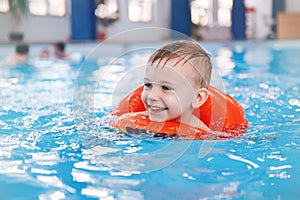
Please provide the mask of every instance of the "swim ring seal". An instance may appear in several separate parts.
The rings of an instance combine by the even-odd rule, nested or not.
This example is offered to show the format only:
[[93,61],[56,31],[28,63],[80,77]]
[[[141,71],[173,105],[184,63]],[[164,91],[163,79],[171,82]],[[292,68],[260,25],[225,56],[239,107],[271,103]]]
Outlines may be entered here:
[[[208,88],[209,96],[206,102],[200,107],[194,110],[193,114],[196,116],[209,127],[211,131],[205,130],[197,127],[193,127],[173,120],[164,122],[157,122],[151,121],[147,115],[139,113],[146,110],[141,98],[141,94],[143,90],[143,85],[131,92],[119,102],[119,103],[114,109],[110,111],[110,114],[114,116],[122,116],[110,123],[111,127],[115,128],[127,133],[135,133],[146,132],[157,133],[153,136],[169,136],[173,138],[181,137],[189,139],[233,138],[238,136],[246,132],[248,128],[248,121],[245,116],[243,107],[231,96],[211,86]],[[131,114],[126,115],[127,113]]]

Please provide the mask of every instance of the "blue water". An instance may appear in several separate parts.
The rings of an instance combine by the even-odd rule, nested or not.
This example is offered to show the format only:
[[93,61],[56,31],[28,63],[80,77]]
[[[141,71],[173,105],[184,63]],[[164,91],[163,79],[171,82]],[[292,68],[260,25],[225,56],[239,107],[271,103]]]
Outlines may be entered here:
[[1,65],[0,73],[0,199],[110,199],[290,199],[298,199],[300,194],[300,171],[299,167],[300,151],[300,56],[300,41],[269,41],[265,42],[255,42],[201,43],[211,53],[215,61],[215,74],[212,83],[236,98],[243,107],[250,124],[248,132],[239,138],[227,140],[189,141],[178,141],[169,139],[155,138],[145,135],[129,135],[109,129],[107,123],[110,119],[106,117],[109,111],[121,97],[133,88],[142,83],[141,75],[144,61],[151,52],[150,48],[143,48],[113,56],[101,56],[95,51],[89,56],[98,60],[88,59],[82,62],[32,60],[26,65],[9,66]]

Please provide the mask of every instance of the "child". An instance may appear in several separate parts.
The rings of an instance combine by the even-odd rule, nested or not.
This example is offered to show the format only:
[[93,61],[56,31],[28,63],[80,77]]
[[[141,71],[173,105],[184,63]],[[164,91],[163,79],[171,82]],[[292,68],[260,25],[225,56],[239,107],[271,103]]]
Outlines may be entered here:
[[12,54],[6,57],[4,61],[5,64],[13,65],[22,63],[26,63],[28,61],[29,55],[29,45],[25,44],[17,44],[15,47],[15,53]]
[[40,55],[40,58],[43,59],[48,59],[50,56],[49,50],[47,49],[43,49]]
[[69,53],[68,55],[65,51],[65,43],[63,42],[57,42],[55,43],[54,44],[54,54],[57,59],[66,59],[70,58]]
[[162,136],[167,135],[171,137],[178,135],[186,139],[203,139],[232,138],[237,136],[246,132],[248,127],[248,121],[245,116],[243,108],[235,99],[219,90],[209,85],[212,69],[212,62],[208,53],[200,46],[196,43],[189,41],[181,40],[169,44],[159,49],[151,55],[148,61],[144,78],[144,86],[136,89],[123,98],[115,108],[109,113],[113,116],[121,116],[111,122],[110,125],[124,132],[133,133],[139,133],[140,131],[148,133],[158,133],[154,136]]
[[201,47],[196,43],[190,41],[180,40],[168,44],[159,49],[150,56],[146,70],[144,80],[144,88],[141,97],[146,109],[145,114],[149,116],[150,120],[160,122],[171,120],[175,120],[188,125],[208,130],[208,127],[198,118],[193,113],[194,109],[200,107],[208,98],[208,88],[211,76],[212,64],[209,54]]

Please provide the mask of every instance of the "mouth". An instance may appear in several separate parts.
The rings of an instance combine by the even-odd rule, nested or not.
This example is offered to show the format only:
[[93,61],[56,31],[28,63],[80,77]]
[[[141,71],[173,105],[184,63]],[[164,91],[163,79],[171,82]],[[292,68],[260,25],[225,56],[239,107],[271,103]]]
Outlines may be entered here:
[[152,111],[163,111],[169,109],[165,107],[154,106],[148,105],[148,108]]

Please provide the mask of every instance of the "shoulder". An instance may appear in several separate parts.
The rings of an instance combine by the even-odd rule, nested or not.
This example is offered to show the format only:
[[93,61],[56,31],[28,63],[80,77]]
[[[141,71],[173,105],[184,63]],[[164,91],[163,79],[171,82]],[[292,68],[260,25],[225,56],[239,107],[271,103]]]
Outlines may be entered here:
[[186,124],[188,125],[196,128],[200,128],[207,131],[210,131],[209,127],[202,121],[198,118],[195,116],[193,116],[193,119],[192,119],[190,124]]

